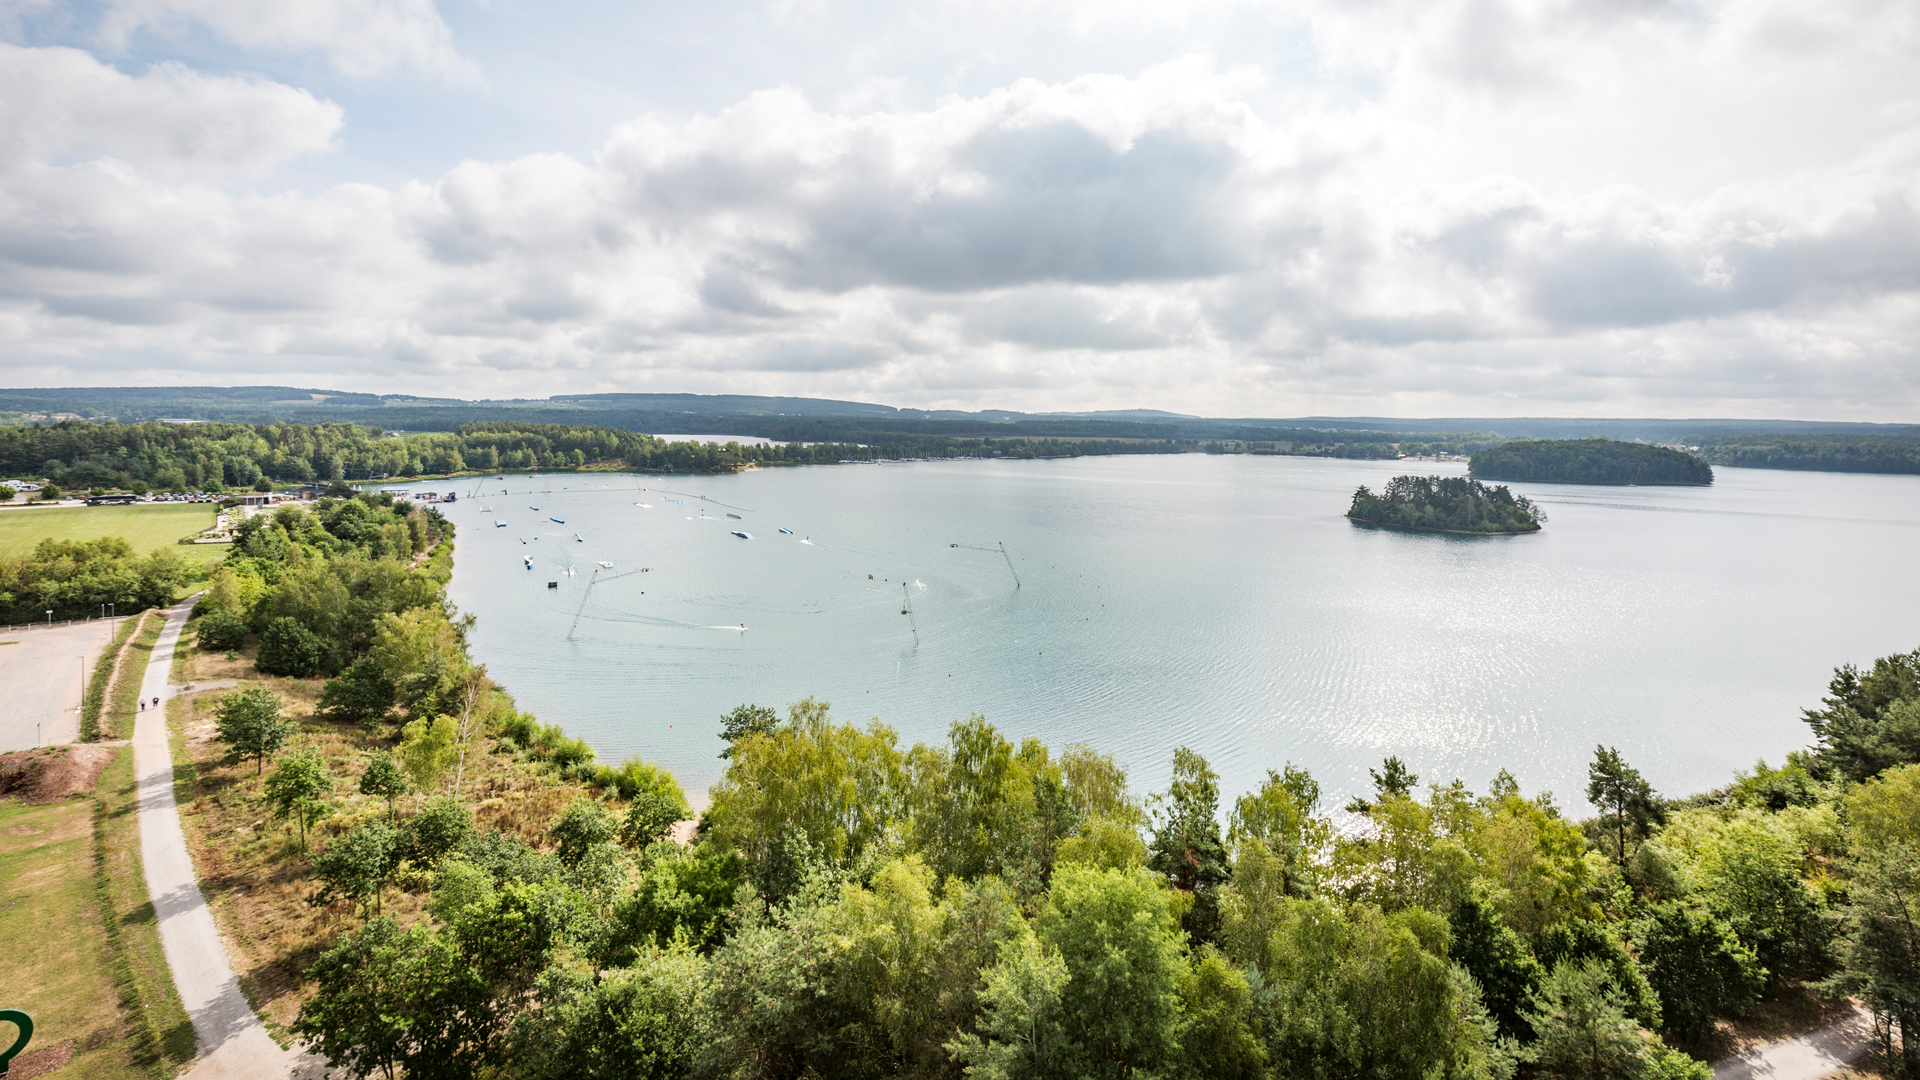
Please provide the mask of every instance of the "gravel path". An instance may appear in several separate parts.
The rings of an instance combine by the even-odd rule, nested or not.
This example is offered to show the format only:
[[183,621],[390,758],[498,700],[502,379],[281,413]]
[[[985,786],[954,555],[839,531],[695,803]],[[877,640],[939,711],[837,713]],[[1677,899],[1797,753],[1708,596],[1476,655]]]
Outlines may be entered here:
[[1715,1080],[1818,1080],[1861,1058],[1869,1048],[1870,1014],[1863,1008],[1857,1008],[1854,1013],[1806,1035],[1763,1045],[1743,1054],[1716,1062],[1713,1067]]
[[153,706],[153,699],[172,696],[167,683],[177,642],[193,601],[170,608],[140,690],[148,708],[137,712],[132,750],[139,789],[139,818],[144,868],[164,950],[179,996],[194,1025],[200,1057],[185,1075],[188,1080],[284,1080],[294,1071],[295,1055],[274,1043],[242,993],[220,934],[198,884],[174,796],[173,771],[164,711]]

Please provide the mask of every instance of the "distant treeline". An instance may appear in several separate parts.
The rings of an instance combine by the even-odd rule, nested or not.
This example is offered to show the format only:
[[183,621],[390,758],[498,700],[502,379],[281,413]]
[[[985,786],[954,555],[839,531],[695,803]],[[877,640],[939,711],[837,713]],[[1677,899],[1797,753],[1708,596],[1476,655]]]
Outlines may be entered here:
[[[0,476],[48,478],[67,489],[222,490],[314,481],[349,481],[514,470],[613,467],[656,472],[718,472],[750,465],[824,464],[851,459],[935,457],[1051,458],[1089,455],[1182,453],[1203,449],[1197,440],[1139,437],[1130,421],[1109,425],[1127,436],[1072,438],[1075,424],[1046,422],[1002,425],[969,421],[870,422],[859,418],[828,421],[775,418],[760,428],[783,441],[771,446],[673,441],[617,427],[493,420],[464,424],[454,431],[389,435],[381,428],[349,423],[67,423],[0,427]],[[1279,431],[1290,438],[1207,445],[1208,450],[1391,459],[1405,445],[1430,453],[1435,443],[1400,444],[1382,433]]]
[[1741,467],[1849,472],[1920,474],[1920,436],[1805,435],[1750,434],[1722,436],[1702,447],[1705,459],[1716,464]]
[[1711,466],[1685,452],[1664,447],[1598,437],[1572,440],[1518,440],[1475,452],[1470,460],[1470,472],[1476,478],[1509,481],[1602,484],[1676,485],[1707,485],[1714,481]]
[[1363,484],[1356,491],[1347,517],[1365,524],[1422,531],[1501,534],[1538,531],[1545,517],[1528,498],[1514,496],[1506,486],[1489,486],[1472,479],[1457,477],[1398,476],[1393,478],[1379,496]]

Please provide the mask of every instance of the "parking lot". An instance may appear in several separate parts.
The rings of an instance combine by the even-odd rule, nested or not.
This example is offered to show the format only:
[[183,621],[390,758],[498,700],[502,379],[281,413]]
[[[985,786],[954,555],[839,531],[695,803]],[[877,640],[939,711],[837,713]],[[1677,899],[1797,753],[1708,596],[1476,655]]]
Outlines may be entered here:
[[85,678],[89,678],[102,650],[110,645],[114,628],[112,620],[98,620],[60,627],[0,633],[0,686],[6,689],[0,700],[0,753],[77,740],[79,735],[79,713]]

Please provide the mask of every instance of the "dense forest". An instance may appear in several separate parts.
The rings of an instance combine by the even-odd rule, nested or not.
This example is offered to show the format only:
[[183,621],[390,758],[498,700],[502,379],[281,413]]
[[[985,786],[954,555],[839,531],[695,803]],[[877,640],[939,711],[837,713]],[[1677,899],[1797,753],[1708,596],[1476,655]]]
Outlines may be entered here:
[[245,424],[78,423],[0,427],[0,475],[46,477],[67,488],[109,487],[130,490],[221,490],[312,481],[346,481],[495,471],[611,467],[660,472],[720,472],[750,465],[830,463],[850,458],[917,456],[1055,457],[1087,454],[1183,452],[1188,447],[1162,442],[1100,440],[941,438],[891,444],[747,445],[665,441],[645,434],[606,427],[496,422],[466,424],[457,431],[387,435],[383,430],[351,424]]
[[1392,478],[1378,496],[1363,484],[1355,492],[1347,517],[1358,523],[1408,530],[1465,533],[1508,534],[1538,531],[1547,517],[1527,498],[1514,495],[1506,486],[1489,486],[1465,477],[1400,476]]
[[1475,452],[1470,459],[1470,474],[1478,479],[1510,481],[1597,484],[1673,485],[1705,485],[1713,482],[1711,465],[1683,451],[1641,443],[1615,441],[1601,437],[1558,440],[1517,440]]
[[1390,459],[1401,453],[1459,452],[1486,440],[1439,437],[1443,441],[1406,443],[1378,432],[1257,431],[1258,441],[1207,442],[1145,435],[1160,429],[1109,421],[1092,429],[1110,433],[1101,437],[1074,437],[1086,424],[1039,422],[1018,425],[932,420],[907,424],[851,419],[774,418],[774,422],[749,425],[783,441],[769,446],[668,440],[620,427],[491,420],[463,424],[453,431],[389,435],[385,430],[348,423],[197,424],[64,422],[59,424],[0,426],[0,476],[48,478],[66,489],[110,488],[135,491],[224,491],[314,481],[347,481],[535,469],[619,468],[651,472],[714,472],[754,465],[828,464],[846,460],[952,457],[1048,458],[1090,455],[1185,453],[1196,450]]
[[[1806,714],[1816,746],[1704,796],[1665,800],[1612,748],[1596,749],[1585,794],[1600,813],[1583,823],[1503,771],[1479,794],[1457,779],[1426,785],[1397,757],[1374,770],[1372,790],[1335,813],[1308,772],[1279,761],[1256,790],[1228,799],[1204,758],[1178,749],[1167,789],[1142,797],[1099,749],[1008,737],[979,715],[953,724],[944,743],[903,746],[889,726],[838,721],[825,702],[740,706],[721,720],[724,773],[686,846],[666,838],[688,805],[671,776],[641,760],[596,765],[591,749],[521,712],[467,652],[464,621],[443,598],[450,528],[427,512],[371,495],[261,517],[219,572],[197,616],[199,646],[288,674],[334,673],[299,723],[285,715],[278,682],[234,691],[218,702],[219,731],[244,777],[216,800],[243,820],[271,812],[298,833],[243,830],[230,842],[263,845],[332,919],[306,958],[296,1033],[349,1074],[418,1077],[962,1077],[1487,1078],[1709,1079],[1692,1055],[1717,1019],[1813,988],[1866,1000],[1891,1074],[1920,1079],[1920,941],[1912,932],[1920,870],[1920,651],[1836,671],[1823,706]],[[559,801],[478,778],[503,769],[537,777]]]
[[1717,437],[1703,443],[1703,457],[1716,464],[1744,467],[1849,472],[1920,474],[1920,436],[1794,435],[1743,434]]

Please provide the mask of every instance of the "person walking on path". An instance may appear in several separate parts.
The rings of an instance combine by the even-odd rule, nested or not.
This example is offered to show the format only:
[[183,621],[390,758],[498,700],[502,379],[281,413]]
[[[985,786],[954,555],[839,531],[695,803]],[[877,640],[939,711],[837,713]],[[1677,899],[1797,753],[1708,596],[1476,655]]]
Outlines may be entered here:
[[139,821],[144,868],[164,951],[178,994],[193,1024],[200,1058],[185,1075],[188,1080],[285,1080],[293,1073],[297,1055],[279,1046],[267,1032],[241,990],[222,939],[197,880],[175,800],[171,751],[162,701],[181,631],[195,601],[191,598],[169,609],[140,690],[143,702],[150,698],[154,707],[139,712],[132,741],[139,796]]

